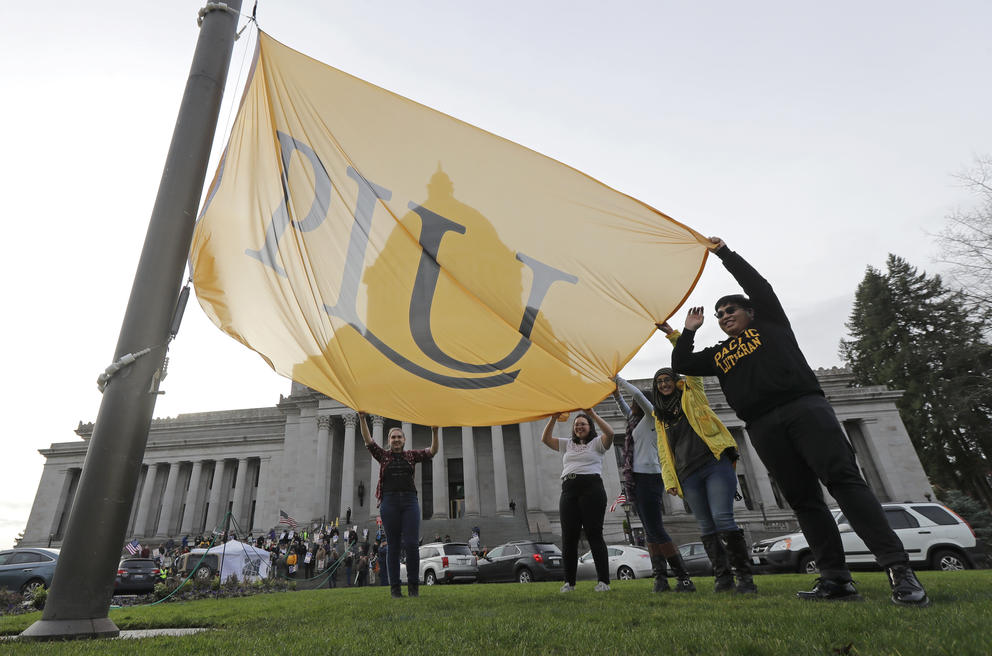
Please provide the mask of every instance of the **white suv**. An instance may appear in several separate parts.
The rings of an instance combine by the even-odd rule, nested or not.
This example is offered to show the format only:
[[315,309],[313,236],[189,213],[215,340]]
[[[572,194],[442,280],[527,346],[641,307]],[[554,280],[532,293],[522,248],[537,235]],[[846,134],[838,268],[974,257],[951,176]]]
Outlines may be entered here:
[[[973,556],[978,556],[976,536],[970,525],[946,506],[938,503],[922,502],[918,503],[886,503],[883,507],[887,520],[901,540],[912,564],[946,571],[968,569],[974,566]],[[815,561],[805,536],[800,532],[759,541],[753,544],[751,552],[753,563],[770,569],[813,573],[817,571]],[[831,509],[840,531],[847,563],[853,566],[875,566],[875,559],[863,541],[853,530],[841,510]]]
[[[478,562],[466,543],[432,543],[419,546],[420,567],[420,581],[426,585],[432,585],[445,582],[474,582],[478,576]],[[407,583],[406,562],[400,565],[400,579],[402,583]]]

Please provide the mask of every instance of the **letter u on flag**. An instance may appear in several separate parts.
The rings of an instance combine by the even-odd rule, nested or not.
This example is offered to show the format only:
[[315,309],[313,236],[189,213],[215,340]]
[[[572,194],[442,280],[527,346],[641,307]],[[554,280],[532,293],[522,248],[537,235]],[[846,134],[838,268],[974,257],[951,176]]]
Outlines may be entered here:
[[215,325],[261,355],[276,371],[354,408],[424,425],[497,425],[593,405],[615,389],[611,379],[692,290],[706,260],[705,238],[650,207],[552,159],[315,61],[259,32],[258,50],[232,133],[196,227],[191,257],[198,300]]

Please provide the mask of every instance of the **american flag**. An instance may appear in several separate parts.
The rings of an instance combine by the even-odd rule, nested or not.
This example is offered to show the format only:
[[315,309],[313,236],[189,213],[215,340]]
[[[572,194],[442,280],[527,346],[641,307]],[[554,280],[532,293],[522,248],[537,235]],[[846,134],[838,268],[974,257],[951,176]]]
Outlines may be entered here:
[[297,524],[296,520],[283,510],[279,511],[280,518],[278,524],[284,524],[295,530],[297,528]]
[[133,540],[125,545],[125,549],[127,550],[129,554],[133,555],[139,552],[141,548],[139,541],[137,539],[133,539]]
[[614,512],[618,505],[625,503],[627,500],[625,493],[621,492],[611,506],[608,512]]

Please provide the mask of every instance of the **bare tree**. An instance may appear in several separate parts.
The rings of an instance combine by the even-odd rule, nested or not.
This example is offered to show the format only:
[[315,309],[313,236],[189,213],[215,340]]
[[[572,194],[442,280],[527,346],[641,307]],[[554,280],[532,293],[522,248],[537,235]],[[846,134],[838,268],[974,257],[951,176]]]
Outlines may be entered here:
[[955,177],[977,197],[977,203],[971,208],[957,210],[947,217],[947,225],[937,236],[940,252],[940,261],[951,265],[950,274],[960,288],[968,302],[976,309],[985,314],[992,308],[992,156],[976,157],[973,167]]

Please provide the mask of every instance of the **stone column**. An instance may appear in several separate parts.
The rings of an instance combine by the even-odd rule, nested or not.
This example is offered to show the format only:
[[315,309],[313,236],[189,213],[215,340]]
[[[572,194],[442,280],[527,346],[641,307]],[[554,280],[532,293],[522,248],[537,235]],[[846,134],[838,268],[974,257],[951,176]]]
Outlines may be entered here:
[[473,430],[470,426],[462,427],[462,444],[465,502],[465,516],[479,516],[481,512],[481,507]]
[[347,509],[351,506],[354,521],[354,496],[355,442],[358,417],[356,413],[349,413],[343,416],[345,424],[345,431],[341,489],[340,517],[343,522],[347,515]]
[[156,533],[156,537],[166,537],[170,536],[173,529],[177,504],[177,498],[176,489],[180,467],[180,462],[173,462],[170,466],[162,503],[162,508]]
[[197,503],[199,494],[200,483],[202,476],[202,468],[203,462],[199,460],[193,462],[190,481],[185,501],[186,508],[180,529],[181,535],[187,535],[192,533],[198,511]]
[[270,457],[260,457],[259,462],[259,474],[258,489],[256,497],[256,509],[254,522],[255,526],[251,527],[254,532],[262,531],[266,532],[275,525],[278,519],[276,505],[276,498],[277,494],[272,481],[273,477],[273,468]]
[[[380,462],[370,458],[370,486],[367,492],[367,500],[369,504],[369,517],[373,518],[377,515],[375,494],[379,483],[380,469]],[[382,446],[384,423],[384,417],[376,415],[372,415],[372,439],[377,445]]]
[[244,457],[238,459],[238,466],[236,475],[232,508],[232,526],[237,526],[235,530],[242,538],[251,528],[245,525],[248,519],[245,510],[245,505],[246,487],[248,464],[248,458]]
[[213,476],[209,500],[209,506],[205,520],[205,531],[208,533],[218,528],[218,522],[224,516],[219,507],[220,503],[221,492],[223,484],[224,460],[216,460],[214,466]]
[[[401,429],[405,437],[406,443],[405,449],[409,450],[415,448],[413,442],[413,424],[409,422],[401,422]],[[418,492],[423,490],[422,483],[423,464],[414,467],[414,484]]]
[[431,519],[447,519],[449,515],[449,504],[446,459],[444,452],[443,429],[438,427],[438,452],[434,457],[432,463],[433,472],[432,485],[434,511]]
[[539,434],[535,434],[534,422],[523,422],[518,424],[520,437],[525,487],[525,495],[527,510],[534,511],[541,509],[541,496],[537,448],[547,448],[539,443]]
[[318,428],[316,456],[317,460],[316,472],[317,480],[317,500],[312,513],[314,517],[325,517],[329,514],[331,458],[330,439],[330,429],[331,419],[329,415],[318,415],[316,419]]
[[749,470],[753,475],[752,483],[757,497],[756,510],[761,509],[759,503],[763,503],[766,511],[778,509],[768,472],[763,463],[751,444],[746,429],[740,428],[743,439],[738,444]]
[[147,468],[134,529],[134,533],[139,536],[145,536],[147,533],[147,527],[153,491],[157,473],[158,463],[150,463]]
[[507,475],[502,426],[491,426],[492,441],[495,500],[496,514],[510,514]]

